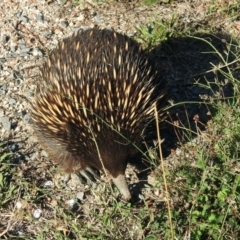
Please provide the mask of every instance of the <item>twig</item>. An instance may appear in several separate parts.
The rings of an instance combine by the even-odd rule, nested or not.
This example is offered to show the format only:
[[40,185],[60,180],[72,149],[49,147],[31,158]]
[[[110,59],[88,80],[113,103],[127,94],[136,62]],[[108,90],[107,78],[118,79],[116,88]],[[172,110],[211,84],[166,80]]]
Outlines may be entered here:
[[172,217],[170,203],[169,198],[170,200],[169,193],[166,178],[165,174],[163,158],[162,150],[161,145],[160,128],[159,130],[158,114],[157,107],[155,104],[155,112],[156,126],[157,130],[158,144],[160,156],[161,165],[163,176],[164,183],[166,195],[166,201],[168,210],[169,224],[170,224],[171,236],[172,240],[174,240],[174,232],[172,220]]

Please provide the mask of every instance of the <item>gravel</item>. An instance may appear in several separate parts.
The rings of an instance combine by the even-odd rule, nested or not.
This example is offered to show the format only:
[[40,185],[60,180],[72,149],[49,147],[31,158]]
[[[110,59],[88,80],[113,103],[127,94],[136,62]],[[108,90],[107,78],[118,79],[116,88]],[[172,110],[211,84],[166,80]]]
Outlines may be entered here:
[[[39,67],[41,65],[49,50],[53,49],[58,43],[62,39],[81,29],[85,30],[97,24],[102,28],[112,28],[133,37],[136,32],[135,27],[152,21],[153,14],[163,20],[168,21],[172,19],[172,13],[177,11],[179,18],[184,22],[200,22],[205,18],[206,6],[197,1],[190,3],[185,1],[174,4],[162,4],[150,6],[144,6],[140,4],[132,3],[125,4],[120,2],[114,2],[114,4],[103,2],[98,4],[92,1],[87,1],[83,4],[73,7],[70,1],[65,1],[26,0],[22,1],[2,0],[0,3],[0,26],[1,30],[0,37],[1,44],[0,51],[0,122],[2,129],[0,132],[0,141],[9,138],[20,139],[25,141],[23,152],[29,147],[33,147],[34,142],[31,142],[32,130],[28,124],[30,117],[30,105],[36,86]],[[197,97],[202,93],[197,87],[193,88],[189,86],[187,95],[193,95]],[[177,86],[173,86],[171,93],[177,99],[181,94],[181,89]],[[236,25],[236,27],[231,27],[231,32],[235,30],[234,34],[239,36],[240,34],[237,30],[239,26],[239,21],[231,21],[231,26]],[[169,75],[173,79],[178,77],[178,70],[174,71]],[[230,22],[223,22],[221,26],[227,31]]]
[[[104,3],[97,4],[89,0],[84,4],[73,7],[70,1],[51,1],[48,5],[48,1],[42,0],[37,1],[33,0],[16,1],[6,0],[0,1],[0,25],[1,29],[0,38],[1,43],[0,52],[0,119],[2,130],[0,136],[0,140],[11,138],[25,140],[25,148],[32,147],[33,143],[29,140],[33,133],[31,127],[28,126],[30,115],[30,104],[36,87],[37,77],[39,73],[39,67],[42,63],[48,51],[54,48],[58,43],[62,39],[81,29],[87,29],[97,24],[103,28],[113,28],[117,31],[123,32],[132,37],[135,33],[135,26],[147,22],[151,20],[153,11],[161,13],[166,18],[171,18],[171,11],[163,6],[160,6],[158,11],[153,7],[138,6],[133,4],[124,4],[116,2],[114,4]],[[26,151],[26,148],[19,151]],[[16,130],[23,129],[20,131]]]
[[[112,28],[129,36],[134,36],[136,32],[135,27],[149,22],[153,20],[153,16],[157,16],[161,19],[169,22],[172,18],[172,14],[177,11],[179,18],[184,22],[202,21],[205,17],[205,6],[199,1],[186,1],[164,5],[142,6],[133,2],[126,4],[114,1],[113,3],[104,1],[97,4],[93,1],[89,0],[77,6],[73,7],[71,1],[63,0],[56,1],[34,0],[24,0],[20,1],[6,0],[1,0],[0,3],[0,74],[0,143],[7,140],[12,142],[9,146],[10,150],[19,154],[19,156],[26,156],[24,159],[27,169],[32,166],[33,171],[29,171],[30,177],[46,184],[46,170],[51,163],[42,160],[47,158],[47,153],[38,146],[30,124],[30,106],[36,86],[38,80],[39,68],[46,57],[48,51],[53,49],[62,39],[81,29],[85,30],[96,25],[102,28]],[[222,23],[221,27],[227,31],[231,26],[231,33],[239,37],[240,24],[236,21]],[[85,189],[78,191],[77,199],[72,199],[67,203],[73,208],[78,199],[86,198]],[[172,95],[177,97],[181,95],[182,89],[175,85],[171,91]],[[188,94],[198,96],[201,91],[197,88],[189,88]],[[41,208],[33,211],[33,217],[38,220],[41,216],[42,212]],[[181,150],[177,149],[176,154],[181,156]],[[174,79],[178,72],[170,74]],[[17,142],[24,143],[18,145]]]

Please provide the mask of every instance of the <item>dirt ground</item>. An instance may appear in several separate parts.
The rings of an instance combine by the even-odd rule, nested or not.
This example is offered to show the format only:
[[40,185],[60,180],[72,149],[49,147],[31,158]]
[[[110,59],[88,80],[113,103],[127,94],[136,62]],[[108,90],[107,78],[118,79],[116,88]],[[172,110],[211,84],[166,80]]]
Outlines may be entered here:
[[[232,34],[239,39],[240,35],[240,18],[222,18],[220,13],[218,19],[210,20],[216,16],[208,12],[212,5],[212,0],[172,1],[166,4],[162,1],[153,5],[147,5],[137,1],[125,2],[107,2],[83,1],[79,4],[73,5],[76,1],[17,0],[1,0],[0,5],[0,133],[0,140],[14,155],[13,164],[17,165],[18,175],[29,181],[33,182],[36,187],[51,184],[55,184],[63,179],[61,175],[52,173],[59,172],[55,165],[47,158],[47,154],[38,144],[30,124],[30,105],[36,86],[37,77],[39,73],[39,69],[48,51],[52,49],[64,38],[81,29],[85,29],[97,25],[102,28],[110,28],[133,37],[137,34],[136,27],[156,21],[171,21],[173,13],[177,14],[179,22],[186,26],[193,28],[205,30],[204,37],[209,39],[220,52],[225,52],[224,41],[229,39]],[[160,63],[163,69],[163,76],[173,83],[168,97],[175,102],[186,101],[200,101],[202,96],[209,96],[210,92],[192,84],[198,81],[203,81],[203,73],[210,72],[204,77],[213,78],[211,72],[212,64],[219,64],[220,60],[216,54],[206,53],[211,51],[209,45],[196,39],[177,37],[173,36],[150,51]],[[163,132],[164,141],[163,145],[165,156],[170,161],[177,161],[177,155],[172,156],[171,151],[177,148],[177,139],[167,131]],[[66,194],[63,201],[71,201],[67,196],[72,196],[78,192],[82,192],[89,202],[94,202],[94,197],[90,194],[88,185],[76,186],[70,183],[66,188]],[[204,123],[209,119],[207,107],[192,106],[187,108],[190,118],[194,125],[193,117],[198,114]],[[37,230],[36,223],[31,223],[34,225],[16,223],[11,229],[12,234],[23,231],[33,234]],[[134,168],[129,167],[126,174],[129,182],[133,185],[139,180]],[[174,119],[178,115],[181,119],[185,119],[186,108],[180,107],[170,111]],[[5,209],[0,211],[1,224],[3,231],[10,219]],[[211,20],[217,30],[216,37],[211,34],[209,22]],[[51,216],[52,212],[42,207],[45,216]],[[219,6],[229,3],[219,0]],[[230,94],[230,90],[226,88],[226,94]],[[204,26],[209,27],[209,34],[206,30]],[[33,206],[28,210],[34,212]],[[19,199],[17,202],[25,203]]]

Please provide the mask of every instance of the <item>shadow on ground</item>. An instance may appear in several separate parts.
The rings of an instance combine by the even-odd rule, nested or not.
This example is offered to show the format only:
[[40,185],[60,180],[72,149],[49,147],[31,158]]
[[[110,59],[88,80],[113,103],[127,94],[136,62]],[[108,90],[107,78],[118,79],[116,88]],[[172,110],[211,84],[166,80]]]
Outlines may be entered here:
[[[220,56],[224,57],[226,59],[228,58],[227,62],[231,62],[234,58],[233,54],[229,51],[229,47],[231,40],[229,36],[219,33],[215,35],[205,34],[197,34],[191,37],[171,38],[151,51],[154,61],[157,61],[163,70],[161,77],[167,80],[169,84],[169,99],[174,102],[175,106],[171,107],[168,111],[170,116],[167,121],[173,123],[173,121],[177,121],[189,129],[189,128],[196,132],[196,119],[202,123],[205,124],[215,115],[215,110],[213,106],[207,104],[209,97],[214,97],[218,92],[221,97],[229,97],[233,95],[231,84],[225,82],[225,76],[218,71],[213,71],[215,66],[225,65],[224,64]],[[187,139],[183,138],[179,139],[174,132],[172,127],[169,123],[163,131],[162,129],[162,138],[166,139],[163,145],[164,155],[166,156],[170,154],[171,148],[176,148],[179,140],[183,142]],[[204,125],[198,124],[199,128],[204,129]],[[221,68],[222,71],[227,71],[227,69]],[[209,89],[202,86],[211,86]],[[231,50],[234,54],[233,46]]]
[[[161,131],[161,137],[164,141],[162,147],[164,158],[168,157],[171,153],[172,149],[176,149],[180,144],[188,141],[185,134],[190,132],[178,128],[176,135],[176,130],[171,123],[176,121],[186,128],[196,132],[196,128],[204,130],[205,124],[214,116],[216,111],[213,106],[207,104],[206,98],[213,97],[218,91],[222,97],[228,97],[233,96],[233,91],[230,83],[225,83],[225,77],[221,74],[213,70],[215,66],[224,65],[220,55],[226,59],[228,58],[227,62],[231,62],[234,58],[233,54],[230,54],[228,48],[231,41],[230,37],[220,33],[215,35],[209,34],[197,34],[191,37],[172,38],[153,49],[151,53],[153,61],[157,61],[162,70],[162,76],[169,84],[169,98],[175,105],[168,109],[169,115],[166,126]],[[144,184],[147,183],[147,178],[149,171],[144,171],[144,166],[138,164],[141,173],[139,174],[140,184],[137,188],[140,191]],[[199,84],[211,86],[211,88],[205,88]],[[200,121],[196,124],[196,118]],[[228,70],[222,68],[223,72]],[[157,139],[156,134],[154,134],[155,139]],[[230,50],[234,53],[234,49]],[[192,133],[192,138],[195,136]],[[147,141],[149,142],[154,140]]]

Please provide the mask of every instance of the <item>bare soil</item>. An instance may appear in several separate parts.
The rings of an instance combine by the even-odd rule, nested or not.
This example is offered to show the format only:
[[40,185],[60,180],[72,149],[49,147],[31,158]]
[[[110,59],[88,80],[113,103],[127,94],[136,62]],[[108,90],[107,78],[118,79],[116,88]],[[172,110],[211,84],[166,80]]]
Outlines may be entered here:
[[[58,184],[62,184],[63,177],[58,168],[47,157],[47,153],[39,146],[29,122],[31,111],[31,103],[34,93],[39,69],[49,50],[53,49],[61,40],[76,31],[97,25],[103,28],[110,28],[133,37],[137,34],[136,27],[156,20],[171,21],[173,12],[178,14],[178,21],[183,26],[199,29],[204,29],[205,33],[199,36],[209,39],[212,43],[221,53],[226,50],[224,43],[234,36],[239,40],[240,34],[240,17],[232,19],[230,14],[221,14],[220,9],[234,1],[218,1],[218,9],[211,14],[210,10],[212,5],[212,0],[172,1],[166,3],[161,2],[149,6],[138,1],[124,2],[106,2],[82,1],[75,6],[76,1],[62,1],[28,0],[17,1],[13,0],[1,0],[0,5],[0,110],[0,140],[8,150],[14,153],[13,163],[17,170],[19,178],[24,179],[15,202],[9,205],[9,209],[0,209],[0,231],[2,239],[9,239],[13,236],[26,235],[33,240],[40,230],[36,221],[24,221],[17,213],[12,217],[17,208],[17,203],[21,203],[21,208],[33,216],[36,209],[42,210],[40,221],[46,218],[54,218],[54,211],[47,206],[54,206],[55,202],[44,198],[39,201],[29,203],[26,196],[23,200],[21,192],[26,191],[31,195],[38,194],[37,189],[48,184],[53,184],[53,194],[58,196],[67,205],[69,200],[76,198],[76,194],[80,192],[84,197],[84,211],[92,206],[97,200],[90,190],[90,186],[85,183],[76,185],[73,180],[65,188],[64,193],[58,190]],[[163,66],[163,76],[173,83],[168,97],[175,102],[188,101],[201,101],[201,96],[208,96],[213,93],[192,84],[198,81],[204,81],[203,75],[213,82],[212,63],[220,65],[220,59],[213,53],[205,54],[211,51],[210,45],[192,38],[173,37],[151,50],[155,59]],[[196,105],[178,107],[170,111],[173,120],[181,119],[186,122],[186,110],[192,125],[194,126],[194,116],[198,115],[203,123],[210,119],[208,107]],[[170,127],[162,133],[165,140],[163,147],[165,156],[170,165],[178,161],[177,146],[178,140]],[[129,167],[126,174],[133,191],[136,183],[147,180],[146,176],[142,177],[137,167]],[[143,192],[147,199],[152,193],[161,198],[161,193]],[[101,183],[96,187],[100,191],[105,191],[105,185]],[[23,184],[30,181],[34,187],[30,189]],[[226,87],[225,95],[231,94],[231,88]],[[211,25],[217,31],[214,37],[211,31]],[[209,27],[209,33],[205,30]]]

